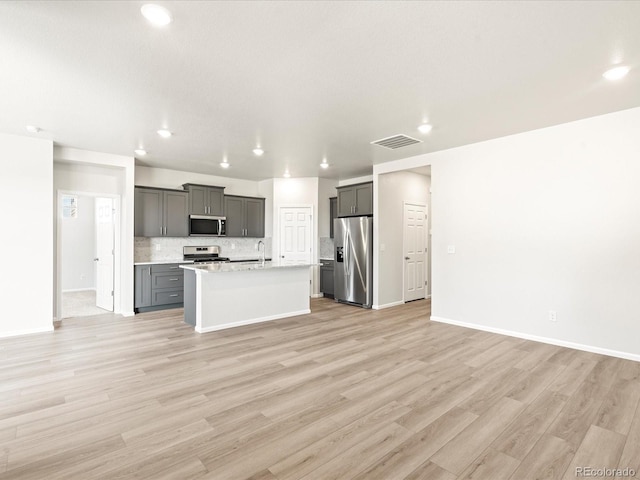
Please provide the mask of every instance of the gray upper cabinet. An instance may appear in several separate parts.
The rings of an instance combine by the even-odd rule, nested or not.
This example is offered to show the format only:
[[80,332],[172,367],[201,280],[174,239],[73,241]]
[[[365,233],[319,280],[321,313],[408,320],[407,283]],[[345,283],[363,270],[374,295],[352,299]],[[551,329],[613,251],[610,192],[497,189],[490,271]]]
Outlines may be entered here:
[[351,185],[337,188],[337,205],[338,217],[358,216],[373,215],[373,182]]
[[226,237],[253,237],[260,238],[264,237],[265,229],[265,202],[264,198],[245,197],[237,196],[225,195],[224,199],[226,222]]
[[188,237],[188,195],[185,191],[135,187],[135,208],[134,235],[140,237],[159,237],[163,236],[178,237]]
[[330,199],[329,197],[330,205],[330,238],[334,238],[334,221],[338,216],[337,197],[331,197]]
[[183,188],[189,193],[189,215],[211,215],[220,216],[224,215],[224,187],[208,186],[204,185],[192,184],[183,184]]

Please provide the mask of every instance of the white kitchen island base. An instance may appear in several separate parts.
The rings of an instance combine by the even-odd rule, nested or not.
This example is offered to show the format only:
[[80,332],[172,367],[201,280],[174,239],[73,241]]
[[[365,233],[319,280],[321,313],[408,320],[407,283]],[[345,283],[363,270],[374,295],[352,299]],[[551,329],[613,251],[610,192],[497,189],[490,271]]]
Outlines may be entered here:
[[184,299],[185,322],[194,326],[196,331],[202,333],[310,313],[310,265],[279,265],[268,262],[264,265],[258,264],[223,264],[199,266],[181,266],[185,270]]

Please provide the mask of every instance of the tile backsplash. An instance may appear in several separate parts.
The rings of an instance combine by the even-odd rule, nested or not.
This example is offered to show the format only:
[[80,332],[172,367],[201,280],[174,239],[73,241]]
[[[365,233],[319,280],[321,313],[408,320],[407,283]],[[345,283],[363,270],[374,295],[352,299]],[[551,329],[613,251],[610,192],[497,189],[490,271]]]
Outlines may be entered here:
[[332,238],[326,237],[320,237],[319,248],[320,252],[319,253],[319,258],[324,259],[334,259],[334,243]]
[[267,258],[271,257],[271,238],[241,238],[219,237],[134,237],[134,262],[146,262],[176,260],[181,260],[183,255],[182,246],[198,246],[217,245],[221,247],[221,256],[230,258],[259,256],[256,246],[261,239],[265,244],[265,254]]

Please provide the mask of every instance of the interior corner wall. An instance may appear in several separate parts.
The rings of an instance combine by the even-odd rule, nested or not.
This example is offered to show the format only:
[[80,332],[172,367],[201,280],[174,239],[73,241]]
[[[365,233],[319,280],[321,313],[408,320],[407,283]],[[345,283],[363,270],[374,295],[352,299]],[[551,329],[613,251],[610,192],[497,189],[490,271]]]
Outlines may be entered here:
[[378,223],[378,286],[377,307],[379,308],[403,302],[404,296],[403,287],[404,261],[403,242],[404,202],[429,205],[430,177],[407,171],[378,175],[378,210],[374,222]]
[[[277,178],[273,179],[273,236],[272,251],[274,256],[278,255],[280,250],[279,240],[279,222],[278,209],[282,206],[294,206],[311,205],[313,214],[312,233],[312,262],[317,262],[319,257],[318,216],[318,198],[319,178],[315,177],[304,177],[302,178]],[[312,267],[312,286],[311,291],[313,295],[319,295],[319,267]]]
[[[423,160],[432,165],[433,193],[433,275],[432,318],[581,348],[640,360],[640,323],[637,318],[640,307],[640,220],[640,156],[640,107],[610,114],[426,155]],[[549,311],[557,312],[557,322],[550,321]],[[455,246],[455,254],[447,254],[447,246]]]
[[319,178],[318,185],[318,237],[323,237],[328,238],[330,235],[330,203],[329,199],[337,195],[336,187],[338,186],[338,180]]
[[[54,330],[52,313],[54,268],[53,257],[53,141],[12,135],[0,134],[0,161],[3,170],[0,179],[0,202],[3,206],[0,248],[6,254],[3,259],[4,275],[0,276],[0,289],[4,313],[0,318],[0,337]],[[25,259],[33,257],[36,251],[38,256],[37,269],[25,267]],[[37,227],[37,233],[31,230]]]

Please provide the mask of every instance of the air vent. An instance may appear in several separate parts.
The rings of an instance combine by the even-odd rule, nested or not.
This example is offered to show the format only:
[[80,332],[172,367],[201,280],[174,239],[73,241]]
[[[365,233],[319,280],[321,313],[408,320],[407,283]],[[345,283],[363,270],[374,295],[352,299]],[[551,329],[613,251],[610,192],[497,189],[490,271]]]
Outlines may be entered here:
[[422,141],[402,134],[398,134],[400,135],[396,135],[371,142],[371,144],[379,145],[391,149],[396,149],[410,145],[418,143],[422,143]]

